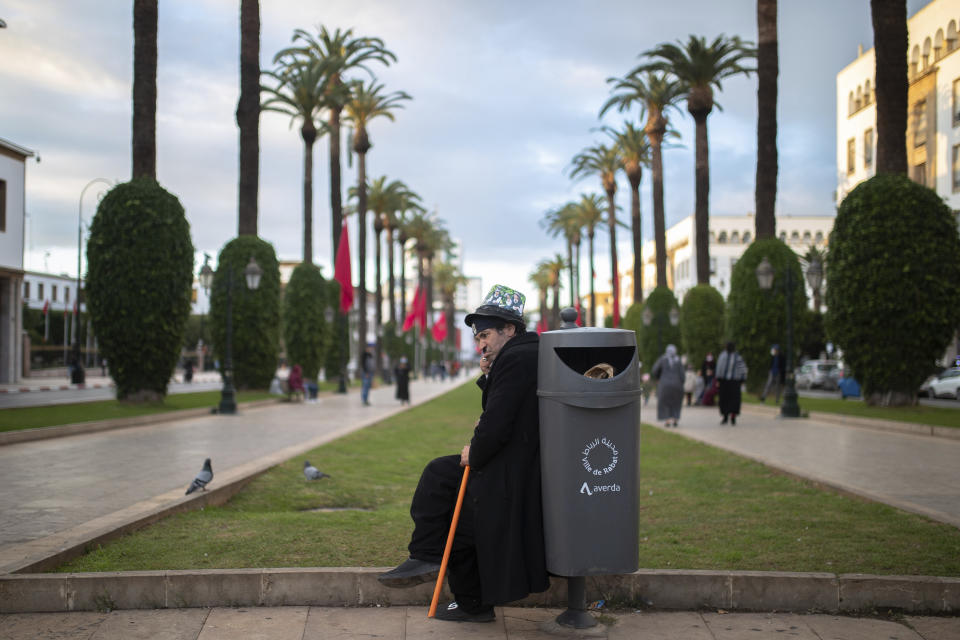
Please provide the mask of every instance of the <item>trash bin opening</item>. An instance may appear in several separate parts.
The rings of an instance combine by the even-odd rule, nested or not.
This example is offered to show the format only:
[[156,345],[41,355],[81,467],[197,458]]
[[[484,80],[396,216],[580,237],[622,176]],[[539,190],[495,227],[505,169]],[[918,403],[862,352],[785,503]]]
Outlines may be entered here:
[[555,352],[562,362],[579,375],[583,375],[589,370],[599,364],[608,364],[613,367],[616,376],[618,376],[628,368],[633,360],[636,350],[635,346],[629,345],[627,346],[605,347],[554,347]]

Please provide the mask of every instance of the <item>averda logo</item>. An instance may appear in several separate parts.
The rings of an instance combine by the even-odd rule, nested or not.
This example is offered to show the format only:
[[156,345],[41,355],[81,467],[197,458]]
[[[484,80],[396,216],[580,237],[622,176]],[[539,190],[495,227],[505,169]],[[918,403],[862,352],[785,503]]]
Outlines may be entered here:
[[585,494],[589,496],[593,495],[591,491],[587,482],[584,482],[580,490],[580,494]]

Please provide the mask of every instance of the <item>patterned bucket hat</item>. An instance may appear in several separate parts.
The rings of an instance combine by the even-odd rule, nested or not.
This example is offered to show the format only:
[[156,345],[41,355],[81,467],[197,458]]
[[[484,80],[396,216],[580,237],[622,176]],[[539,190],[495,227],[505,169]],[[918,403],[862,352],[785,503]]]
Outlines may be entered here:
[[472,327],[477,316],[488,316],[502,319],[514,323],[523,324],[523,310],[525,302],[525,296],[519,292],[503,285],[494,285],[485,298],[483,302],[474,313],[468,314],[465,318],[465,325]]

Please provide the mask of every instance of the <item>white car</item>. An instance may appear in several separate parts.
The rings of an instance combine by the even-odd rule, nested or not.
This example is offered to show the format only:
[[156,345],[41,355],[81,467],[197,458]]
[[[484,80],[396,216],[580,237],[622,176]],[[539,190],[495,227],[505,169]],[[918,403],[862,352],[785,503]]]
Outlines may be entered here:
[[925,385],[930,396],[934,398],[941,397],[947,397],[960,400],[960,367],[955,367],[943,371]]

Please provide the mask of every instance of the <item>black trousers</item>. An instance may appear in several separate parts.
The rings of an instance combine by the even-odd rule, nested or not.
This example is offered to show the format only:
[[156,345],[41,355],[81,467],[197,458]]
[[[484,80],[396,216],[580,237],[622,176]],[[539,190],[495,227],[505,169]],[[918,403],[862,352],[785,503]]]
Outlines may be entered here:
[[[410,556],[419,560],[440,563],[442,558],[463,474],[459,454],[434,459],[424,468],[412,501],[410,513],[415,524],[409,547]],[[447,569],[448,583],[460,607],[471,614],[488,607],[483,604],[475,541],[473,502],[468,493],[464,499]]]

